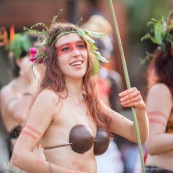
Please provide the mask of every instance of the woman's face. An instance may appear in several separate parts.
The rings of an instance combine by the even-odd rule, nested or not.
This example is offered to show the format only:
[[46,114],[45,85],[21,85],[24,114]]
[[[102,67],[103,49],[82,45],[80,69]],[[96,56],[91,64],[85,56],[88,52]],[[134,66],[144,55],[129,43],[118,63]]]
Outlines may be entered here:
[[84,42],[81,38],[77,33],[71,33],[61,37],[56,41],[55,45],[56,47],[58,60],[59,66],[66,78],[82,79],[85,74],[87,69],[87,64],[88,58],[87,60],[88,55],[86,46]]

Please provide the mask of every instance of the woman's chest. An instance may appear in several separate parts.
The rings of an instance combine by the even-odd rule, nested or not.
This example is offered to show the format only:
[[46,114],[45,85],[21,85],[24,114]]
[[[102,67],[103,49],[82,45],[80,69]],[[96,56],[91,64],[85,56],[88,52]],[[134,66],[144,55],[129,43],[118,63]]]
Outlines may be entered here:
[[72,124],[74,125],[80,123],[80,124],[83,123],[87,125],[91,125],[89,124],[93,123],[93,120],[89,114],[88,108],[85,102],[69,101],[67,100],[62,103],[62,107],[55,117],[55,118],[54,122],[62,124],[68,124],[68,125]]

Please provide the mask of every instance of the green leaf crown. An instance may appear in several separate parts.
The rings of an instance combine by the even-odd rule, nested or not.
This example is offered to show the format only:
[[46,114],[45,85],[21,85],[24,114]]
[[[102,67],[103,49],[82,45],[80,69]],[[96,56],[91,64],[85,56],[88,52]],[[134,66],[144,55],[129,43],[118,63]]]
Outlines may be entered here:
[[[50,36],[49,31],[49,27],[43,23],[38,23],[28,28],[24,27],[23,29],[27,31],[31,32],[40,36],[38,40],[42,43],[43,46],[42,47],[37,47],[37,56],[35,53],[35,58],[31,60],[33,63],[31,69],[33,66],[33,65],[41,63],[45,61],[47,57],[46,51],[42,51],[44,46],[44,50],[46,50],[50,45],[51,42],[51,46],[61,37],[64,35],[75,32],[76,33],[89,43],[90,49],[95,59],[94,60],[94,65],[93,74],[94,74],[98,73],[99,67],[99,61],[105,63],[109,62],[96,50],[98,49],[95,44],[95,40],[92,38],[102,38],[104,34],[103,33],[95,32],[90,31],[86,29],[82,29],[75,26],[73,30],[69,31],[64,29],[61,30],[59,34],[57,34],[56,38],[52,43],[52,37],[54,37],[55,36]],[[58,17],[59,16],[54,16],[51,22],[51,24],[55,24]],[[37,28],[41,27],[42,29],[41,31],[37,29]]]
[[[161,51],[165,51],[166,47],[166,43],[168,42],[170,43],[172,48],[173,48],[173,12],[170,12],[167,19],[166,20],[163,16],[161,19],[157,20],[153,18],[146,24],[149,25],[153,25],[153,27],[150,31],[150,32],[145,35],[141,38],[141,41],[148,39],[150,39],[153,43],[157,45],[157,49]],[[146,61],[147,60],[151,58],[154,54],[146,52],[146,57],[140,61],[142,62],[140,63],[145,63]]]

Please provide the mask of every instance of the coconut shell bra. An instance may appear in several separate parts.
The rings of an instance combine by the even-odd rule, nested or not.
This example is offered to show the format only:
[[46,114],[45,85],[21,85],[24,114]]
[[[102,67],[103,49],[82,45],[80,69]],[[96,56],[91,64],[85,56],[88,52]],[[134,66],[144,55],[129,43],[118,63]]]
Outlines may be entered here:
[[69,136],[69,143],[50,147],[46,147],[43,149],[51,149],[60,147],[64,147],[70,145],[73,151],[77,152],[78,153],[84,153],[89,150],[90,150],[93,145],[94,145],[94,154],[96,155],[100,155],[104,153],[107,150],[109,143],[110,140],[109,135],[106,131],[101,128],[97,128],[97,132],[95,138],[91,129],[91,128],[85,125],[75,125],[71,130]]

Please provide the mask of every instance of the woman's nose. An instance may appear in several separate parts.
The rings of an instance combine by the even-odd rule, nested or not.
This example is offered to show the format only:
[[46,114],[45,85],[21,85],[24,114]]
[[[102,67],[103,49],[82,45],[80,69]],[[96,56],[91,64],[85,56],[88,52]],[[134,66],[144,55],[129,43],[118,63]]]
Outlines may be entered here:
[[76,48],[74,48],[72,53],[73,57],[79,56],[80,54],[79,50]]

